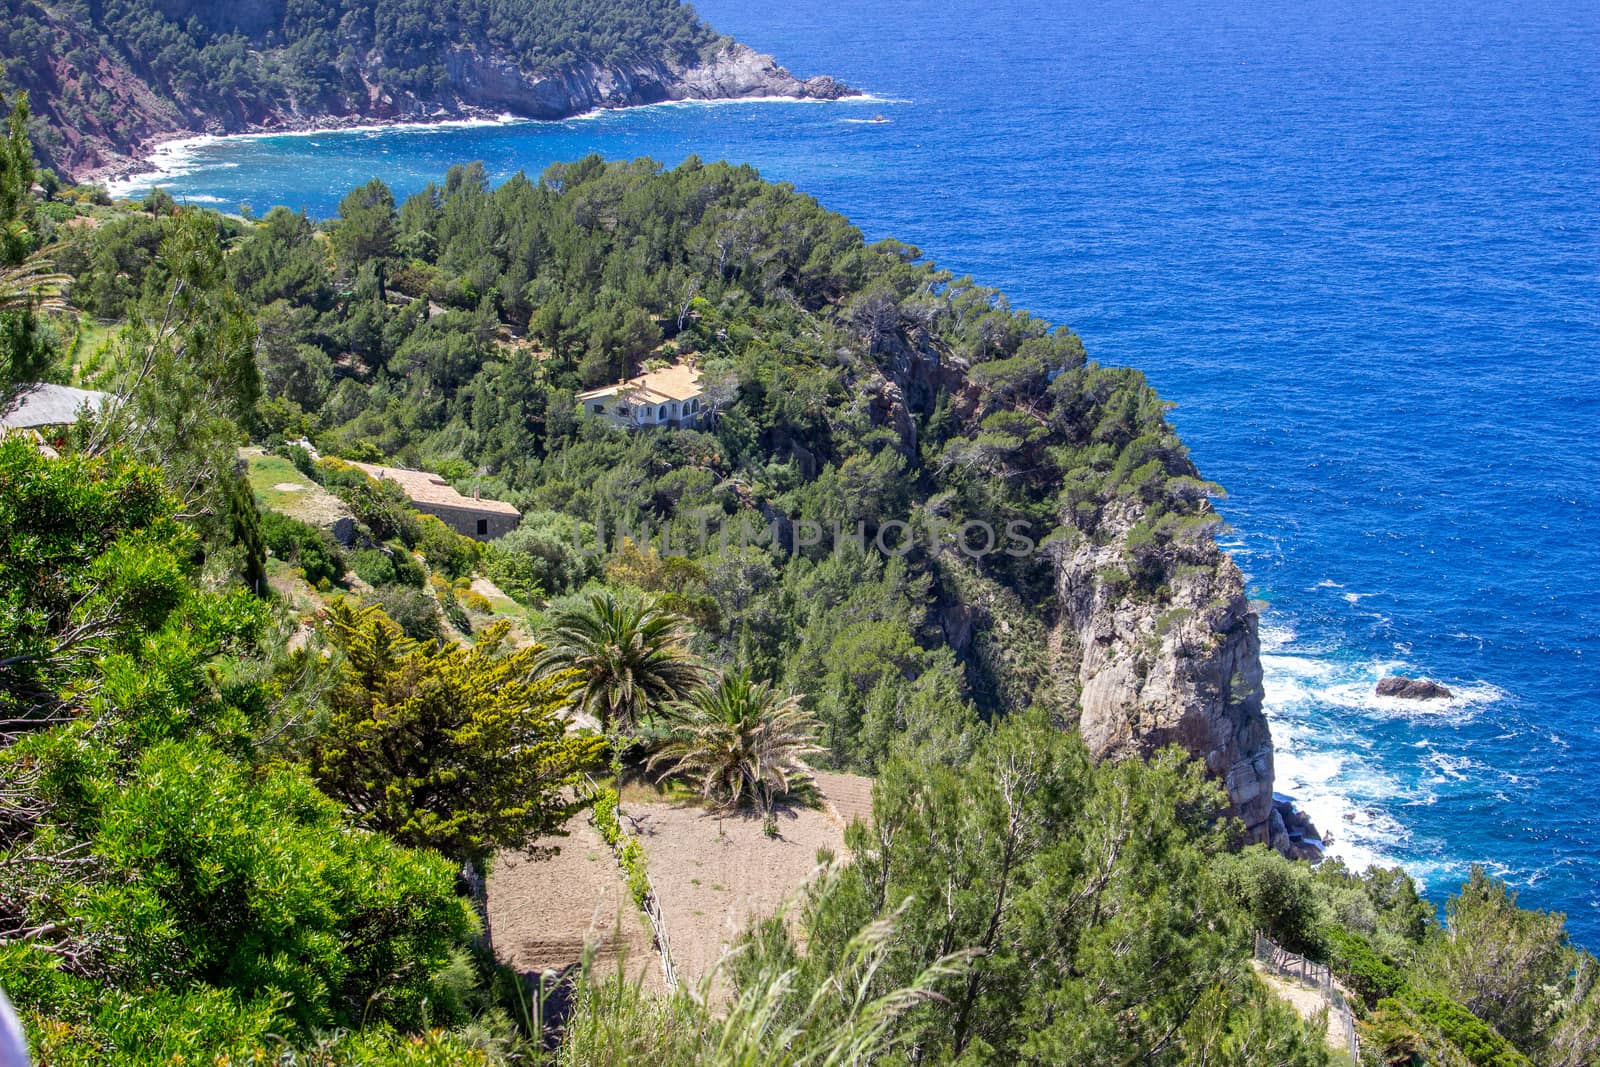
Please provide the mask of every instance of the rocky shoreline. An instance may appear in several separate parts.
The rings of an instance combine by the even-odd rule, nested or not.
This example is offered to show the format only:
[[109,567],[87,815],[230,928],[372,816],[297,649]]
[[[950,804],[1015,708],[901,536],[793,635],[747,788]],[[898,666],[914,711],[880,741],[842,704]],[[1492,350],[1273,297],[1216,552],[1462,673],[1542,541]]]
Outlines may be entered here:
[[454,46],[446,56],[447,89],[436,97],[425,99],[368,83],[366,99],[343,108],[303,107],[291,100],[253,115],[187,116],[170,106],[140,109],[125,137],[85,135],[76,142],[72,156],[58,163],[75,181],[106,182],[150,172],[152,158],[162,146],[192,138],[303,133],[361,128],[529,120],[561,120],[596,111],[682,101],[777,99],[832,101],[864,94],[826,75],[802,79],[777,63],[776,59],[731,40],[713,55],[693,66],[678,67],[659,61],[607,66],[588,62],[549,73],[529,69],[514,60],[467,45]]

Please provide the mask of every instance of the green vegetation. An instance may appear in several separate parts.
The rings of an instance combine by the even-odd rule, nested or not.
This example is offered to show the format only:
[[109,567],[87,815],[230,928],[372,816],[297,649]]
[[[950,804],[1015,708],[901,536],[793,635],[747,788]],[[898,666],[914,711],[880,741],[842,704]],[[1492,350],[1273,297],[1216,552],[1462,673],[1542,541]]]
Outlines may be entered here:
[[685,703],[667,710],[668,738],[647,761],[650,768],[670,762],[663,775],[683,775],[698,783],[701,794],[736,807],[749,798],[757,803],[769,818],[775,801],[808,777],[807,757],[825,751],[815,743],[819,725],[801,706],[798,696],[780,697],[767,683],[753,682],[747,672],[733,670],[695,694]]
[[[1355,996],[1370,1064],[1589,1064],[1597,1058],[1600,964],[1568,942],[1562,917],[1524,910],[1504,885],[1477,871],[1439,920],[1402,871],[1294,864],[1261,848],[1240,850],[1222,790],[1178,750],[1098,765],[1073,730],[1075,693],[1049,679],[1059,554],[1092,547],[1108,594],[1159,617],[1174,582],[1222,568],[1208,493],[1138,374],[1088,364],[1076,339],[892,242],[869,246],[845,221],[748,170],[691,161],[676,171],[590,159],[492,189],[476,167],[398,206],[378,185],[357,190],[327,227],[278,209],[257,224],[152,200],[136,211],[62,202],[59,222],[26,195],[1,202],[23,258],[47,247],[98,339],[92,360],[58,339],[86,335],[43,302],[14,310],[62,378],[116,389],[126,403],[65,433],[58,457],[19,437],[0,442],[0,982],[18,1005],[42,1063],[820,1063],[1327,1064],[1323,1036],[1267,991],[1248,963],[1256,929],[1329,963]],[[482,935],[483,873],[499,850],[539,851],[567,824],[607,748],[633,775],[654,756],[704,794],[771,807],[815,759],[876,774],[872,823],[848,830],[849,862],[831,863],[789,915],[758,923],[712,985],[655,998],[623,980],[584,979],[563,1033],[543,1031],[523,985],[500,969]],[[694,358],[713,414],[703,428],[629,434],[577,416],[573,392],[652,361]],[[515,502],[529,518],[521,532],[487,548],[460,537],[345,460],[411,464]],[[266,493],[290,470],[341,498],[357,519],[348,553]],[[647,859],[602,789],[592,815],[642,902]],[[501,581],[540,643],[519,644],[469,584],[482,573]],[[1024,552],[964,553],[963,523],[982,521],[1031,543]],[[247,440],[282,453],[250,483],[236,462]],[[81,209],[100,220],[52,247],[45,231]],[[290,598],[260,581],[269,550]],[[571,710],[589,713],[611,736],[570,727]],[[329,459],[286,444],[304,434]],[[334,589],[373,589],[363,605]]]
[[[524,527],[469,559],[429,559],[449,578],[474,565],[532,609],[598,580],[689,620],[697,654],[804,695],[834,765],[872,771],[898,743],[928,744],[931,758],[963,758],[982,720],[1039,703],[1070,722],[1070,698],[1046,663],[1056,555],[1084,542],[1117,549],[1128,596],[1158,602],[1173,576],[1220,568],[1207,494],[1155,395],[1136,372],[1090,365],[1073,334],[1010,308],[1002,295],[940,270],[903,244],[868,245],[848,222],[748,169],[690,161],[675,170],[589,159],[491,189],[480,165],[454,168],[444,182],[398,204],[376,184],[355,191],[326,227],[279,208],[254,225],[210,215],[234,290],[256,311],[261,389],[254,432],[269,443],[309,433],[323,453],[434,469],[520,507]],[[571,397],[580,387],[637,370],[645,360],[691,359],[701,370],[713,420],[701,430],[625,435],[579,417]],[[74,301],[98,317],[118,318],[133,310],[174,218],[158,203],[75,235],[58,259],[75,276]],[[394,491],[328,459],[318,469],[378,544],[422,545],[425,533]],[[965,523],[988,524],[1000,550],[972,559],[957,544]],[[945,641],[951,604],[973,612],[962,639]],[[386,588],[391,614],[414,615],[416,596]],[[907,549],[885,558],[876,541]]]
[[[35,129],[45,156],[65,156],[76,135],[95,130],[125,143],[127,89],[98,78],[96,59],[134,73],[155,97],[182,115],[220,116],[234,128],[277,112],[359,114],[368,102],[369,84],[382,86],[386,94],[435,105],[452,103],[449,64],[455,42],[469,42],[483,53],[511,59],[532,74],[561,74],[584,65],[689,65],[725,42],[679,0],[526,0],[512,5],[456,0],[442,5],[414,0],[340,0],[327,4],[224,3],[219,0],[105,0],[93,3],[69,0],[55,5],[15,4],[8,8],[6,33],[0,36],[0,88],[14,86],[52,92],[49,120]],[[55,63],[66,68],[60,81],[43,76]]]
[[274,556],[298,568],[306,581],[323,591],[341,583],[346,570],[346,562],[338,546],[325,530],[270,510],[262,516],[261,532],[264,543]]
[[8,111],[4,136],[0,140],[0,413],[10,408],[21,385],[34,381],[49,359],[52,339],[40,313],[63,308],[61,294],[66,278],[52,270],[42,248],[45,242],[37,206],[30,192],[35,176],[33,156],[27,133],[29,110],[25,94],[8,109],[4,96],[0,94],[0,115]]
[[879,965],[874,989],[905,984],[958,947],[971,953],[965,972],[936,984],[944,1000],[909,1010],[899,1032],[927,1061],[1054,1064],[1201,1063],[1233,1052],[1241,1063],[1326,1064],[1322,1042],[1258,984],[1248,967],[1244,933],[1210,869],[1225,847],[1219,791],[1193,765],[1171,750],[1149,763],[1093,764],[1082,744],[1037,714],[1018,714],[996,727],[962,768],[932,767],[896,757],[886,767],[875,788],[872,827],[855,824],[846,839],[855,859],[815,887],[802,912],[799,934],[779,919],[760,926],[742,969],[793,968],[801,1001],[848,959],[853,933],[870,922],[893,922],[897,932]]
[[551,645],[539,655],[539,669],[549,672],[572,671],[580,681],[575,706],[593,717],[605,729],[631,735],[668,704],[688,697],[700,683],[704,671],[688,651],[689,634],[680,617],[662,611],[648,600],[619,597],[608,591],[595,594],[553,612],[545,637]]
[[1596,1055],[1600,1000],[1595,991],[1595,957],[1569,944],[1561,915],[1520,909],[1506,885],[1475,866],[1469,881],[1447,903],[1445,925],[1435,925],[1432,906],[1419,899],[1412,880],[1402,870],[1374,868],[1358,876],[1332,860],[1313,870],[1258,846],[1224,858],[1220,867],[1229,895],[1243,904],[1253,923],[1282,944],[1324,961],[1354,997],[1364,1018],[1362,1039],[1393,1063],[1508,1065],[1536,1062],[1576,1067]]
[[559,796],[599,763],[605,745],[600,739],[569,736],[559,714],[577,678],[560,675],[532,680],[537,648],[506,649],[507,627],[502,622],[484,633],[471,650],[450,643],[435,648],[409,640],[379,608],[356,609],[342,600],[329,608],[328,637],[341,656],[342,674],[326,698],[330,716],[325,731],[310,745],[310,769],[321,787],[344,805],[354,821],[412,847],[431,848],[458,862],[481,866],[499,849],[531,850],[538,839],[559,830],[573,810]]
[[623,871],[625,882],[635,903],[643,906],[649,897],[650,891],[645,855],[637,840],[622,827],[620,819],[620,799],[616,789],[602,788],[596,792],[591,801],[591,815],[595,825],[603,840],[613,848],[618,863]]
[[386,837],[352,828],[338,804],[317,789],[301,762],[272,760],[268,743],[297,694],[277,670],[269,608],[237,586],[223,593],[198,583],[197,540],[156,470],[115,456],[48,459],[15,437],[0,443],[0,572],[6,596],[0,770],[0,981],[25,1014],[42,1058],[51,1063],[146,1062],[152,1048],[167,1056],[210,1056],[312,1040],[319,1031],[366,1021],[376,1042],[388,1031],[423,1028],[436,979],[476,923],[454,891],[454,871],[436,855],[402,848]]

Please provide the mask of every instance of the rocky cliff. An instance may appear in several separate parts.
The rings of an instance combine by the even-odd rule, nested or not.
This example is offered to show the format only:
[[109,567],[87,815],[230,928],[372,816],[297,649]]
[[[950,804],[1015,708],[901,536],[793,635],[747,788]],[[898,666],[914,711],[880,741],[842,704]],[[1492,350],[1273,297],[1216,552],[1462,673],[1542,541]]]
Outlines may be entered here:
[[[1063,509],[1055,535],[1039,547],[1053,585],[1052,594],[1030,603],[963,553],[946,549],[935,554],[942,592],[938,622],[946,642],[966,660],[979,685],[990,687],[997,707],[1043,703],[1067,727],[1076,726],[1097,758],[1143,757],[1172,744],[1184,749],[1222,783],[1250,842],[1268,843],[1289,855],[1296,850],[1273,800],[1273,748],[1265,713],[1257,615],[1246,598],[1242,572],[1214,540],[1221,522],[1195,480],[1183,516],[1162,544],[1157,587],[1139,586],[1127,572],[1152,505],[1135,496],[1119,495],[1095,507]],[[913,344],[898,344],[870,398],[875,422],[897,432],[908,458],[917,454],[915,413],[931,411],[940,392],[949,397],[951,412],[973,432],[1003,404],[937,351]]]
[[1263,687],[1256,613],[1248,605],[1239,568],[1215,545],[1208,526],[1197,525],[1172,566],[1164,594],[1156,600],[1132,595],[1116,576],[1138,516],[1130,509],[1104,519],[1113,533],[1099,543],[1085,541],[1057,559],[1057,670],[1070,674],[1078,692],[1079,729],[1091,750],[1101,757],[1143,756],[1173,743],[1187,751],[1223,783],[1250,840],[1287,848],[1287,835],[1273,808],[1273,750],[1262,703]]
[[[629,58],[551,63],[499,46],[487,36],[445,26],[422,56],[393,57],[365,38],[345,43],[339,68],[313,71],[295,69],[295,53],[274,46],[275,32],[253,43],[227,85],[209,85],[204,78],[160,76],[104,29],[59,13],[56,6],[18,0],[15,20],[28,31],[0,39],[5,89],[28,91],[34,118],[34,143],[45,163],[78,180],[127,172],[159,142],[187,135],[285,131],[380,122],[424,122],[509,116],[555,120],[602,108],[620,108],[668,101],[773,97],[831,100],[859,93],[828,76],[800,79],[767,56],[725,37],[689,54],[660,49]],[[282,17],[282,10],[257,4],[230,32],[249,32]]]
[[[859,94],[827,75],[800,80],[768,55],[762,55],[744,45],[730,42],[710,57],[695,65],[679,66],[662,60],[611,66],[587,62],[544,75],[507,56],[488,53],[469,46],[452,47],[447,55],[448,97],[455,109],[504,112],[527,118],[556,119],[597,109],[636,106],[675,100],[705,100],[771,97],[831,100]],[[437,114],[437,102],[383,94],[374,106],[397,117],[429,118]]]

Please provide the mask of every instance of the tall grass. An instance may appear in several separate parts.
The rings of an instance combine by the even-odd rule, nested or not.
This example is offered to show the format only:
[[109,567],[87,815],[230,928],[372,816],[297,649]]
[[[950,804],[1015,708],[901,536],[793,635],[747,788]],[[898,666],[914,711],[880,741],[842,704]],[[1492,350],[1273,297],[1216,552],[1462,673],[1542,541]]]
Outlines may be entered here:
[[599,979],[586,961],[575,1008],[557,1060],[564,1067],[691,1067],[832,1067],[869,1062],[895,1045],[895,1023],[916,1004],[942,999],[935,987],[960,975],[969,963],[966,953],[940,959],[906,986],[878,993],[874,981],[889,950],[893,918],[872,923],[857,934],[837,968],[808,993],[799,988],[799,969],[758,965],[730,999],[720,999],[713,991],[718,976],[734,959],[726,956],[714,972],[668,996],[656,997],[619,971]]

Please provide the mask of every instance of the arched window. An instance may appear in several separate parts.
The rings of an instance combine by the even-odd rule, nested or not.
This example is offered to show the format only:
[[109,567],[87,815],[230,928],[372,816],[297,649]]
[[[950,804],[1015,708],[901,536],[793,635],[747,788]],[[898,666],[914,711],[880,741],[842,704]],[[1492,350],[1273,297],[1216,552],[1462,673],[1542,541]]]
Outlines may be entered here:
[[667,409],[665,405],[663,405],[659,408],[658,415],[658,419],[665,419],[667,414]]

